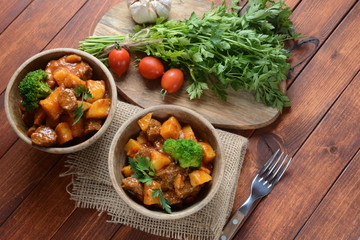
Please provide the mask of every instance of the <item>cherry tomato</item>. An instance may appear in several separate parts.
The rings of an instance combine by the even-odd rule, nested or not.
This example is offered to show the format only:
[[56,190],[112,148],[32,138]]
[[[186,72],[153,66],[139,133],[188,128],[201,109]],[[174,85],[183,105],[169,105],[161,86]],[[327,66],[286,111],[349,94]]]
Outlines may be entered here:
[[159,78],[164,74],[164,66],[160,60],[154,57],[148,56],[141,59],[141,61],[139,63],[139,71],[142,76],[147,79],[151,80]]
[[114,49],[110,52],[108,60],[109,65],[112,71],[113,71],[120,77],[128,70],[130,62],[130,56],[127,50],[123,48],[121,49]]
[[167,91],[169,93],[173,93],[179,90],[183,84],[184,82],[184,76],[183,72],[179,69],[173,68],[175,69],[171,69],[165,72],[161,80],[161,87]]

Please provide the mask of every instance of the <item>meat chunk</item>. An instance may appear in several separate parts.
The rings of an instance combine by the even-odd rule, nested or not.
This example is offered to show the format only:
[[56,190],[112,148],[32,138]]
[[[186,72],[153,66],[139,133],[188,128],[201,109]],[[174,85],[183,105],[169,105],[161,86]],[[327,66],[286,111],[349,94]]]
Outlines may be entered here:
[[144,193],[143,194],[144,190],[142,185],[136,178],[132,177],[128,177],[124,179],[123,178],[121,186],[125,190],[127,190],[133,193],[135,197],[139,199],[141,201],[143,201]]
[[34,133],[31,134],[31,139],[32,141],[35,145],[48,147],[53,145],[56,144],[57,139],[57,135],[55,131],[49,127],[43,126],[41,126],[37,128]]
[[30,127],[27,131],[27,134],[30,138],[31,136],[34,132],[35,132],[37,127],[35,126]]
[[186,170],[177,165],[173,162],[166,167],[158,171],[157,170],[156,176],[158,177],[158,181],[161,185],[161,187],[164,192],[169,190],[173,190],[174,188],[174,181],[175,177],[179,174],[186,174]]
[[100,119],[86,119],[84,123],[84,131],[85,135],[86,135],[94,131],[98,131],[101,128],[102,124]]
[[161,138],[160,132],[161,124],[160,122],[154,119],[151,119],[149,123],[148,129],[146,130],[147,136],[148,141],[152,142],[152,143],[156,141],[157,139]]
[[75,111],[78,106],[77,101],[77,99],[73,90],[71,89],[66,88],[61,90],[58,96],[58,101],[61,108],[69,112],[71,112]]
[[30,112],[26,110],[25,111],[22,115],[22,119],[24,122],[26,126],[31,127],[34,123],[34,116],[35,118],[34,112]]
[[201,189],[201,186],[199,186],[193,187],[191,184],[189,179],[186,179],[181,186],[175,186],[175,192],[178,197],[182,199],[185,199],[189,197],[194,197],[198,194]]
[[65,56],[57,60],[53,60],[48,63],[46,69],[44,70],[48,73],[48,78],[47,82],[50,87],[52,87],[55,83],[53,76],[54,71],[59,68],[67,68],[70,72],[74,74],[78,77],[83,80],[87,80],[92,78],[93,72],[93,71],[89,64],[85,63],[86,62],[81,61],[81,57],[76,55],[68,55],[70,56]]
[[145,158],[147,158],[145,157],[150,158],[152,150],[151,148],[145,147],[141,147],[137,154],[136,155],[136,156],[140,156]]
[[164,193],[164,196],[168,201],[169,199],[170,205],[175,205],[180,204],[184,201],[173,191],[168,191]]

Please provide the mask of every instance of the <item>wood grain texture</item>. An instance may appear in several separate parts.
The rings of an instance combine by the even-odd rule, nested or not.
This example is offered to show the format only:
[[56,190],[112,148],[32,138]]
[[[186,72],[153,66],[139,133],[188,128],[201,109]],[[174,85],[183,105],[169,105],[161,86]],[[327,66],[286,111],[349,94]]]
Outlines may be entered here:
[[60,158],[58,155],[51,155],[44,153],[32,148],[22,141],[18,140],[8,152],[1,158],[0,165],[1,172],[0,177],[0,187],[1,191],[0,204],[0,226],[8,217],[22,202],[38,184],[41,180]]
[[66,192],[66,187],[69,183],[71,179],[71,176],[59,178],[59,173],[66,171],[63,166],[65,157],[61,161],[57,162],[56,166],[41,180],[38,186],[22,203],[0,228],[0,235],[4,239],[47,239],[55,233],[59,227],[63,224],[64,218],[73,212],[74,208],[74,204],[70,201],[67,193]]
[[4,105],[4,100],[5,92],[3,92],[0,96],[0,119],[4,121],[0,124],[0,134],[1,132],[0,144],[1,148],[0,149],[0,159],[18,138],[17,136],[10,126],[6,118],[5,110]]
[[[327,1],[315,0],[310,1],[308,0],[304,0],[298,5],[291,18],[294,22],[295,30],[305,36],[310,36],[318,38],[321,46],[347,13],[357,1],[355,0],[347,0],[343,1],[331,0]],[[314,48],[313,44],[306,44],[298,50],[294,51],[292,56],[289,60],[292,66],[294,66],[311,53]],[[293,82],[295,78],[309,61],[313,55],[311,55],[304,63],[297,67],[293,73],[291,73],[291,78],[287,81],[289,86]],[[285,1],[293,4],[294,0]]]
[[[359,151],[346,168],[344,172],[339,178],[311,217],[296,238],[297,240],[328,239],[357,239],[360,235],[360,174],[360,153]],[[326,227],[322,224],[326,222]],[[348,231],[344,231],[344,229],[348,229]]]
[[[26,59],[42,50],[58,32],[71,18],[85,2],[85,0],[73,1],[60,0],[58,1],[48,1],[34,0],[0,36],[0,46],[5,46],[0,57],[0,62],[5,63],[0,65],[0,71],[4,80],[0,81],[0,93],[5,89],[6,85],[12,74]],[[58,11],[64,6],[66,6],[67,11]]]
[[[250,190],[248,186],[251,185],[252,177],[256,175],[256,171],[265,163],[267,158],[271,156],[269,149],[275,149],[279,146],[283,146],[283,148],[294,153],[298,150],[302,143],[308,136],[326,112],[328,108],[336,99],[355,73],[358,66],[354,58],[353,49],[357,52],[356,32],[350,27],[349,32],[349,36],[343,36],[352,38],[352,46],[346,46],[338,43],[343,43],[342,37],[337,35],[343,31],[343,23],[338,31],[326,43],[317,53],[301,74],[297,76],[297,80],[293,84],[288,90],[288,94],[292,102],[292,107],[285,110],[282,116],[274,123],[268,127],[260,130],[255,131],[254,135],[250,140],[248,154],[244,163],[243,172],[237,189],[239,197],[235,199],[234,208],[244,202]],[[312,27],[313,21],[318,21],[316,16],[312,17],[309,16],[306,21],[308,22],[308,29],[304,29],[303,34],[308,35],[307,32],[314,31]],[[303,0],[295,10],[293,14],[302,15],[296,11],[302,10],[302,4],[310,6],[317,3],[312,0]],[[329,19],[334,17],[339,18],[331,14],[325,15],[334,11],[329,5],[327,11],[323,11],[323,17]],[[318,27],[320,32],[320,28],[328,28],[327,24]],[[357,16],[351,15],[353,22]],[[337,53],[341,51],[341,56]],[[335,2],[332,6],[336,7]],[[350,61],[347,63],[342,61]]]
[[[161,87],[158,80],[146,80],[140,74],[135,64],[131,64],[129,69],[126,74],[121,78],[114,75],[118,80],[117,84],[119,92],[126,100],[142,107],[148,107],[160,104],[173,104],[186,107],[196,111],[201,114],[217,127],[235,129],[254,129],[266,126],[275,121],[279,114],[275,108],[268,107],[256,101],[252,93],[245,91],[228,91],[227,102],[221,101],[212,91],[206,91],[200,99],[190,100],[186,91],[186,83],[179,92],[169,94],[163,99],[160,93]],[[135,24],[132,20],[128,10],[126,1],[121,1],[104,15],[95,29],[93,35],[123,35],[131,33]],[[211,3],[204,0],[197,0],[195,1],[173,1],[172,10],[169,17],[171,19],[183,19],[188,18],[193,11],[200,16],[211,8]]]
[[32,0],[15,0],[13,1],[1,1],[0,16],[1,16],[0,21],[0,35],[8,25],[25,9]]
[[[66,220],[62,226],[57,230],[55,234],[52,238],[53,240],[76,239],[94,239],[99,240],[106,239],[110,239],[122,225],[106,222],[109,220],[109,216],[105,212],[101,213],[93,209],[78,208],[66,219],[64,215],[63,219]],[[74,204],[72,200],[70,204]],[[65,195],[69,196],[67,193]]]
[[167,238],[153,235],[145,232],[142,232],[136,229],[126,226],[122,226],[118,232],[110,239],[115,240],[125,240],[123,239],[132,240],[144,239],[149,240],[166,240],[170,238]]
[[[267,148],[274,148],[276,142],[292,155],[296,153],[294,160],[287,173],[272,193],[261,202],[237,235],[237,239],[243,238],[260,239],[292,239],[301,228],[303,223],[313,212],[332,184],[360,147],[360,129],[354,123],[360,114],[360,99],[354,97],[360,86],[360,74],[355,79],[351,76],[358,71],[358,64],[346,62],[345,58],[352,56],[345,56],[355,50],[348,46],[340,48],[343,55],[338,60],[344,63],[333,71],[337,71],[346,66],[352,66],[345,75],[329,71],[328,76],[318,68],[319,75],[313,70],[311,75],[315,73],[315,77],[306,76],[318,83],[321,89],[333,89],[326,92],[328,99],[334,96],[332,92],[337,89],[339,95],[346,86],[346,89],[307,140],[306,138],[315,124],[317,124],[317,118],[324,115],[319,111],[315,111],[304,102],[307,108],[303,108],[304,122],[296,124],[296,121],[302,121],[299,115],[295,120],[290,116],[282,120],[282,125],[285,129],[275,127],[271,134],[266,134],[250,139],[249,152],[253,152],[249,157],[256,157],[252,161],[258,161],[257,157],[261,158],[261,151]],[[360,19],[356,17],[360,8],[355,8],[343,23],[340,31],[336,31],[315,57],[310,64],[321,58],[328,62],[327,54],[331,54],[338,49],[329,45],[345,37],[350,42],[357,44],[355,30]],[[291,87],[289,93],[296,84],[300,84],[311,69],[309,65]],[[322,99],[318,92],[313,92],[317,97],[311,100]],[[310,95],[313,90],[309,85],[305,84]],[[321,87],[321,78],[328,85]],[[276,215],[276,221],[263,221],[263,219],[275,219]],[[330,107],[320,103],[324,110]],[[295,128],[297,129],[297,135],[291,135]],[[305,141],[304,146],[299,146],[298,143]],[[324,65],[317,66],[324,66],[324,71],[329,68]],[[348,233],[351,229],[342,229]],[[307,99],[312,98],[307,95]],[[257,138],[258,142],[254,142]],[[272,209],[267,211],[264,209]]]
[[[347,183],[358,176],[358,168],[359,156],[353,158],[351,164],[345,169],[342,177],[334,183],[335,175],[340,172],[355,152],[356,145],[348,144],[359,139],[355,124],[358,119],[349,120],[349,111],[354,114],[353,110],[346,107],[347,102],[352,103],[357,95],[352,96],[347,92],[359,90],[359,85],[354,85],[357,80],[348,85],[355,73],[358,54],[354,40],[354,32],[349,25],[358,27],[358,12],[346,15],[354,1],[320,1],[304,0],[296,7],[293,19],[302,18],[295,24],[301,24],[305,34],[312,32],[316,34],[321,32],[321,40],[324,44],[305,68],[290,88],[292,101],[300,98],[293,107],[272,125],[255,133],[250,143],[242,171],[234,207],[238,207],[247,196],[252,178],[270,155],[270,149],[275,149],[278,145],[296,156],[287,173],[275,189],[259,206],[235,239],[264,239],[263,234],[273,233],[268,239],[289,239],[297,233],[312,213],[312,216],[299,234],[300,240],[307,237],[331,239],[342,237],[346,239],[356,239],[358,235],[358,216],[353,213],[359,202],[358,197],[351,198],[340,208],[335,208],[351,189]],[[112,234],[114,239],[167,239],[148,234],[128,227],[106,223],[106,215],[98,216],[95,210],[78,209],[73,212],[68,210],[61,214],[62,207],[69,208],[74,206],[64,188],[65,183],[54,174],[48,173],[57,162],[51,155],[33,151],[23,143],[18,141],[7,153],[3,148],[8,148],[7,135],[10,131],[6,122],[0,128],[0,148],[5,154],[0,160],[0,218],[9,220],[0,230],[0,239],[11,239],[11,235],[21,239],[28,239],[38,233],[45,239],[82,239],[111,239]],[[38,20],[40,14],[31,7],[26,10],[27,16],[23,17],[24,11],[1,35],[7,34],[7,38],[0,36],[1,43],[0,48],[10,58],[8,68],[0,67],[2,78],[0,85],[5,86],[14,69],[28,56],[41,50],[39,46],[32,47],[32,41],[38,41],[48,48],[57,47],[76,47],[78,42],[91,33],[99,18],[112,6],[119,2],[118,0],[88,1],[77,13],[72,7],[77,3],[71,3],[68,8],[64,3],[56,4],[58,12],[57,19],[64,20],[60,15],[65,15],[70,21],[60,30],[60,23],[46,28],[55,38],[49,43],[52,38],[43,38],[44,35],[30,34],[31,38],[29,45],[21,44],[17,37],[24,39],[31,30],[26,28],[36,27],[38,23],[29,23],[25,20],[35,14]],[[304,182],[302,189],[295,191],[295,195],[299,198],[289,210],[293,196],[286,202],[281,196],[291,196],[298,180]],[[43,197],[52,193],[59,200],[50,204],[40,204],[37,195]],[[45,212],[53,210],[57,215],[56,222],[52,223],[49,217],[38,216],[40,210]],[[321,203],[319,196],[313,197],[319,192],[323,197],[330,187],[330,182],[335,185]],[[328,165],[333,176],[319,176]],[[297,0],[288,0],[287,3],[297,5]],[[309,207],[309,199],[315,199],[315,203]],[[320,201],[320,205],[313,215],[312,212]],[[3,110],[0,98],[0,118]],[[6,33],[10,29],[17,32],[13,34]],[[22,54],[11,55],[12,51]],[[338,102],[327,112],[335,101]],[[19,18],[23,20],[21,24],[17,22]],[[342,97],[338,97],[346,87]],[[61,166],[55,165],[59,172]],[[241,134],[245,131],[233,131]],[[345,120],[340,116],[345,113]],[[294,80],[299,72],[295,72]],[[120,230],[113,234],[119,226]],[[314,87],[320,82],[319,88]],[[69,12],[76,15],[72,17]],[[340,21],[344,22],[337,26]]]

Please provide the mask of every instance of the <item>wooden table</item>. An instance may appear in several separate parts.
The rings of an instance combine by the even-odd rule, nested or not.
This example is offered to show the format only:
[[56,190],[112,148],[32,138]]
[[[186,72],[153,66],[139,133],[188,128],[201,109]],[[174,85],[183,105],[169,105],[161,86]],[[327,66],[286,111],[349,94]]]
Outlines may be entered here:
[[[288,95],[292,101],[292,107],[284,112],[274,124],[260,130],[235,132],[251,138],[238,186],[233,211],[247,198],[252,178],[277,146],[295,157],[286,174],[271,194],[261,202],[237,235],[237,239],[357,239],[360,235],[360,124],[360,99],[359,94],[360,84],[359,63],[360,49],[360,3],[355,0],[285,0],[294,12],[292,17],[297,32],[319,38],[320,44],[314,55],[294,72],[288,82]],[[31,148],[16,136],[6,119],[4,109],[4,91],[13,72],[26,59],[42,50],[58,47],[77,47],[78,41],[89,35],[102,15],[120,0],[53,0],[20,0],[8,1],[2,0],[0,11],[0,74],[0,120],[0,239],[162,239],[157,237],[122,225],[107,223],[108,216],[89,209],[75,208],[65,188],[70,181],[69,177],[59,178],[59,174],[67,169],[64,164],[66,156],[47,154]],[[296,62],[307,49],[301,49],[292,60],[292,64]]]

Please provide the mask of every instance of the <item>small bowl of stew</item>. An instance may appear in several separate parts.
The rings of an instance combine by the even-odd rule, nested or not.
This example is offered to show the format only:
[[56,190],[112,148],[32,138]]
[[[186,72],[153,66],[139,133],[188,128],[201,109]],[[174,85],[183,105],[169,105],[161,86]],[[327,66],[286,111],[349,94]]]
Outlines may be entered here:
[[35,148],[49,153],[62,154],[77,152],[86,148],[99,139],[109,126],[115,114],[117,97],[115,82],[111,73],[103,63],[93,56],[80,50],[68,48],[58,48],[41,52],[26,60],[14,73],[7,86],[5,97],[5,110],[9,123],[20,138]]
[[222,150],[219,138],[214,128],[209,121],[194,111],[183,107],[172,105],[159,105],[144,109],[131,117],[121,126],[114,137],[111,145],[108,159],[110,178],[115,189],[121,198],[134,210],[146,216],[158,219],[179,219],[195,213],[209,203],[219,189],[224,169],[224,164]]

